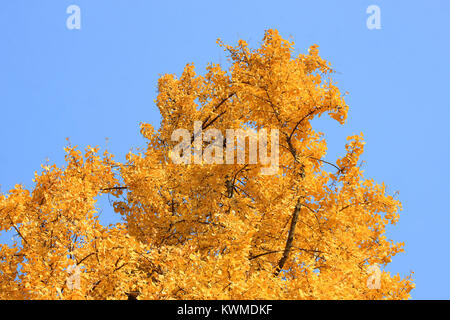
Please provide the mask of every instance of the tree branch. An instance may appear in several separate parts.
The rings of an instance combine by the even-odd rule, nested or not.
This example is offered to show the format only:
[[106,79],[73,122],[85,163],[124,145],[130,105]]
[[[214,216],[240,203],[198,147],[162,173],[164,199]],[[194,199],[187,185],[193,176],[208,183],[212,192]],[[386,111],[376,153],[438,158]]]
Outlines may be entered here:
[[102,191],[120,190],[124,190],[129,188],[125,186],[121,186],[117,187],[112,187],[99,189]]
[[300,198],[299,198],[295,207],[294,211],[292,215],[291,223],[289,232],[284,251],[282,256],[278,263],[278,264],[274,272],[274,276],[278,276],[289,256],[290,251],[291,251],[294,238],[294,235],[296,226],[298,219],[299,214],[301,210],[301,205]]

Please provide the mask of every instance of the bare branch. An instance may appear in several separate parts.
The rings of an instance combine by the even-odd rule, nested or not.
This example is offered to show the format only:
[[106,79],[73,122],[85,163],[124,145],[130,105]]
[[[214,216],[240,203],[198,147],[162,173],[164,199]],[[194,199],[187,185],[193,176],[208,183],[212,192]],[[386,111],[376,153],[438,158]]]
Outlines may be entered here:
[[301,199],[299,198],[295,207],[294,211],[292,215],[291,223],[289,232],[282,258],[280,259],[276,268],[274,272],[274,276],[278,276],[289,256],[289,254],[291,250],[294,238],[295,230],[298,219],[299,214],[301,210],[302,205],[300,201]]

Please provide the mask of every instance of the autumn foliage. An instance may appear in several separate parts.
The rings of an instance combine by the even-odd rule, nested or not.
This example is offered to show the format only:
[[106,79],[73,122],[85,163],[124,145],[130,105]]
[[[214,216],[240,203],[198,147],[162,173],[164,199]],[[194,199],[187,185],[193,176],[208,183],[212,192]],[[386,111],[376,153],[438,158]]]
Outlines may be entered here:
[[[179,78],[174,75],[163,75],[158,82],[157,105],[163,118],[158,131],[148,124],[141,124],[141,132],[147,142],[146,148],[137,153],[129,152],[124,163],[119,163],[108,153],[89,147],[83,152],[70,145],[66,148],[66,163],[65,167],[43,166],[42,172],[35,174],[35,187],[30,191],[19,185],[0,197],[0,231],[15,233],[15,244],[0,244],[0,299],[126,299],[131,295],[144,299],[406,299],[414,286],[410,277],[405,278],[382,271],[380,289],[372,289],[367,286],[368,268],[375,264],[386,266],[396,254],[402,251],[402,244],[389,241],[384,234],[386,226],[398,222],[400,202],[386,193],[386,187],[363,177],[359,159],[365,146],[361,134],[349,137],[343,156],[332,163],[324,160],[327,147],[321,133],[312,129],[311,120],[324,114],[344,125],[348,110],[342,94],[331,78],[333,72],[329,63],[320,57],[317,46],[312,46],[307,54],[294,55],[293,43],[280,37],[277,31],[267,30],[260,48],[251,50],[244,40],[234,47],[219,42],[230,58],[226,69],[216,64],[209,64],[204,75],[197,75],[192,64],[188,64]],[[173,164],[168,156],[176,143],[170,138],[176,128],[192,128],[194,121],[201,121],[204,128],[213,127],[222,131],[235,128],[278,129],[280,145],[279,171],[273,175],[261,175],[262,164]],[[107,193],[114,203],[114,211],[123,218],[122,223],[104,226],[99,221],[96,199]],[[68,286],[68,268],[79,267],[79,286]]]

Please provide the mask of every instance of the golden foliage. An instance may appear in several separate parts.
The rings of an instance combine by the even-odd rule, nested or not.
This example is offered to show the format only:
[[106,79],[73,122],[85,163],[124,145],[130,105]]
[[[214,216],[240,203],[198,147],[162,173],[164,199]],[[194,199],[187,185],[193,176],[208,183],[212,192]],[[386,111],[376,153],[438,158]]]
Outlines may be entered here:
[[[361,136],[349,137],[345,155],[332,164],[322,160],[328,148],[320,133],[312,130],[311,119],[326,114],[343,125],[348,109],[342,95],[331,79],[332,70],[328,62],[319,57],[318,46],[312,46],[307,54],[293,55],[293,42],[283,40],[275,30],[267,30],[260,49],[250,49],[244,40],[234,47],[218,42],[230,56],[229,68],[225,70],[219,65],[210,64],[204,76],[196,74],[192,64],[187,65],[180,78],[167,74],[159,78],[157,104],[162,116],[161,127],[156,131],[148,124],[142,124],[141,133],[148,141],[146,150],[138,154],[128,153],[126,163],[115,162],[109,153],[98,156],[98,149],[88,147],[84,153],[71,146],[66,148],[67,165],[63,168],[47,167],[35,177],[35,187],[31,192],[18,185],[0,198],[0,231],[14,231],[17,235],[15,244],[0,246],[0,299],[126,299],[128,293],[138,294],[138,299],[406,299],[414,286],[410,277],[403,279],[382,271],[381,289],[368,289],[368,267],[374,264],[386,265],[403,247],[385,238],[385,226],[397,222],[400,203],[387,193],[384,186],[364,178],[358,163],[364,144]],[[261,164],[174,165],[168,158],[173,145],[171,134],[176,128],[192,128],[195,120],[220,130],[246,127],[251,123],[254,128],[278,129],[280,133],[280,166],[276,175],[260,175]],[[107,226],[99,224],[95,200],[102,194],[115,195],[114,210],[123,217],[123,223]],[[80,269],[79,287],[70,287],[67,282],[71,265]]]

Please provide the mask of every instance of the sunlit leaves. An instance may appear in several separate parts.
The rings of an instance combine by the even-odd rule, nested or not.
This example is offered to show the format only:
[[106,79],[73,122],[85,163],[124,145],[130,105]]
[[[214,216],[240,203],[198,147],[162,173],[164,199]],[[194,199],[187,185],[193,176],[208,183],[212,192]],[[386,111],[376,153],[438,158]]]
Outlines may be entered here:
[[[320,57],[318,45],[312,45],[307,54],[294,55],[294,43],[284,39],[274,30],[267,30],[260,48],[252,49],[242,40],[234,47],[219,42],[230,58],[227,66],[209,64],[204,75],[197,75],[192,64],[188,64],[180,76],[164,75],[159,79],[156,103],[163,117],[158,130],[143,122],[140,129],[147,142],[146,149],[127,154],[125,163],[117,163],[107,151],[100,156],[98,148],[87,147],[83,152],[69,145],[66,149],[66,165],[60,168],[53,165],[45,165],[41,173],[36,173],[32,191],[18,185],[0,198],[0,232],[14,232],[14,246],[0,246],[0,299],[125,299],[131,291],[141,299],[405,299],[414,285],[409,277],[404,279],[382,271],[380,290],[367,288],[368,268],[375,263],[385,266],[403,247],[385,237],[385,226],[398,222],[400,202],[387,194],[385,186],[363,176],[359,161],[364,145],[361,135],[349,137],[343,156],[333,162],[324,161],[327,148],[323,135],[312,128],[311,120],[325,114],[343,125],[349,111],[341,92],[331,78],[333,71],[329,63]],[[193,128],[194,121],[200,121],[203,127],[215,128],[221,131],[248,127],[280,130],[280,169],[276,175],[260,175],[261,164],[173,164],[169,156],[174,144],[170,136],[176,128]],[[99,224],[96,200],[101,194],[110,194],[115,212],[123,218],[123,223],[107,226]],[[79,287],[67,286],[71,265],[79,268]],[[281,271],[276,269],[285,255]]]

